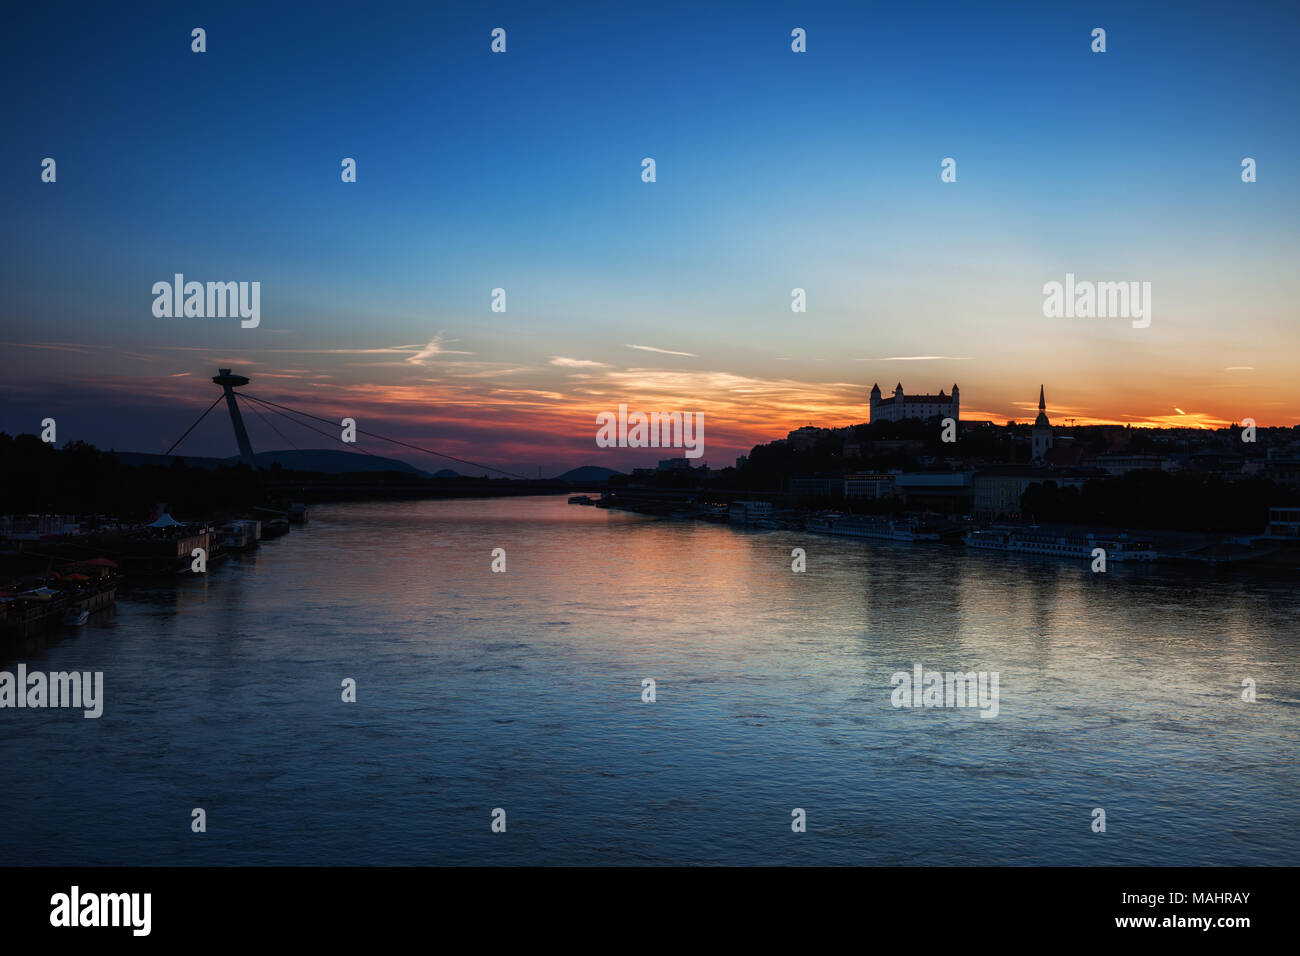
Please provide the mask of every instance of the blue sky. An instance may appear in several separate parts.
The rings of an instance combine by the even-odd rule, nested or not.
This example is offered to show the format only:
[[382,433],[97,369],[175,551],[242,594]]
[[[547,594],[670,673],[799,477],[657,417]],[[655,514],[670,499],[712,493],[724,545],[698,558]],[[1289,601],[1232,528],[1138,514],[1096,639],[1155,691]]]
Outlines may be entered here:
[[[184,429],[185,406],[150,419],[147,408],[205,400],[175,382],[226,359],[290,397],[380,417],[394,403],[389,429],[518,467],[606,460],[595,452],[590,412],[622,402],[705,411],[728,454],[799,424],[862,422],[872,381],[928,392],[961,381],[965,405],[992,418],[1022,414],[1044,380],[1063,414],[1100,420],[1159,421],[1175,404],[1201,418],[1295,423],[1297,188],[1295,182],[1300,6],[1292,3],[1008,4],[330,4],[272,9],[253,4],[28,7],[14,14],[2,45],[10,81],[4,114],[0,339],[12,361],[0,429],[20,431],[37,408],[59,406],[73,437],[149,451]],[[1140,334],[1123,321],[1053,324],[1041,315],[1041,284],[1069,272],[1100,280],[1151,280],[1154,323]],[[150,285],[179,271],[192,279],[261,281],[263,325],[154,318]],[[228,454],[229,435],[211,434],[192,450]],[[791,288],[807,288],[809,313],[790,314]],[[1259,182],[1240,183],[1241,157],[1258,160]],[[57,158],[58,183],[40,183],[42,157]],[[507,288],[508,313],[488,311],[493,287]],[[958,182],[939,183],[939,161],[957,159]],[[357,159],[358,182],[339,182],[341,158]],[[505,27],[509,52],[492,55],[489,32]],[[807,29],[808,53],[790,52],[792,27]],[[208,52],[190,52],[192,27],[206,28]],[[658,182],[640,182],[643,156],[656,158]],[[553,454],[528,442],[521,431],[552,435]],[[1091,29],[1106,28],[1108,52],[1091,53]]]

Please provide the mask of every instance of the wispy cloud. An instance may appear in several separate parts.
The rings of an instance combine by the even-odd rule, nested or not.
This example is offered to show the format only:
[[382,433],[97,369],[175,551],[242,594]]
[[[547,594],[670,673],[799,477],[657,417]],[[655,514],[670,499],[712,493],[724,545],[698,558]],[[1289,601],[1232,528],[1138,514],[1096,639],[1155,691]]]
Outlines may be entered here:
[[627,344],[627,348],[668,355],[697,358],[698,354],[682,351],[678,351],[668,350],[650,346],[631,344]]
[[591,360],[577,359],[559,356],[555,356],[550,359],[550,364],[554,366],[573,368],[605,368],[609,367],[607,364]]
[[1226,371],[1251,371],[1255,370],[1254,367],[1244,366],[1231,366],[1224,369]]
[[[1150,427],[1157,428],[1180,427],[1213,428],[1228,425],[1229,421],[1205,412],[1187,412],[1177,407],[1173,407],[1175,414],[1124,414],[1117,418],[1094,415],[1088,408],[1050,403],[1048,409],[1049,417],[1054,425],[1130,425],[1134,427]],[[1026,418],[1031,418],[1037,411],[1037,402],[1010,402],[1013,407],[1023,410]],[[963,419],[968,417],[963,409]],[[1013,414],[1009,418],[1019,417]]]
[[408,363],[421,365],[429,364],[429,360],[441,355],[473,355],[473,352],[445,349],[443,334],[440,332],[406,359]]
[[46,350],[65,351],[84,353],[93,348],[104,348],[104,346],[96,346],[67,343],[23,343],[3,342],[2,344],[8,347],[17,347]]
[[[391,364],[398,366],[405,364],[426,364],[428,360],[443,355],[474,355],[474,352],[446,348],[445,343],[459,340],[446,340],[441,332],[424,344],[417,343],[373,348],[284,348],[258,349],[262,354],[365,356],[372,355],[396,355],[404,358]],[[159,346],[162,351],[180,351],[215,352],[221,349],[209,347],[179,346]]]
[[[323,349],[301,348],[283,348],[259,349],[259,351],[271,354],[328,354],[351,355],[386,354],[407,354],[426,347],[418,344],[373,348],[337,348]],[[213,347],[178,346],[157,346],[161,351],[187,351],[210,352],[222,350]]]
[[1220,428],[1230,425],[1231,421],[1203,412],[1184,412],[1180,409],[1175,409],[1178,415],[1156,415],[1143,418],[1139,416],[1125,416],[1133,419],[1130,423],[1137,427],[1146,427],[1169,428],[1173,427]]
[[969,357],[956,357],[936,355],[926,355],[924,356],[900,356],[880,358],[864,358],[856,359],[856,361],[963,361],[969,360]]

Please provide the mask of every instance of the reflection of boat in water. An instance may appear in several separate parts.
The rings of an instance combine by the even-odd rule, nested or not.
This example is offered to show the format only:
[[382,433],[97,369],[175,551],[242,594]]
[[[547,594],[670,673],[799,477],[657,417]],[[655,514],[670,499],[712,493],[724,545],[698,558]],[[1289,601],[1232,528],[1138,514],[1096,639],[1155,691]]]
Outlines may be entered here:
[[595,504],[595,502],[590,496],[582,495],[576,495],[568,498],[568,503],[571,504],[586,505],[590,506]]
[[65,612],[62,619],[63,626],[81,626],[85,624],[89,617],[89,611],[83,608],[72,607]]
[[873,516],[826,514],[809,519],[805,524],[806,530],[819,533],[897,541],[939,541],[941,537],[939,530],[914,519],[895,519]]
[[270,539],[280,537],[290,532],[290,523],[288,519],[284,517],[275,517],[263,521],[261,533],[263,539]]
[[1035,528],[1020,529],[1010,528],[971,531],[964,538],[966,545],[976,549],[1077,558],[1091,558],[1095,549],[1104,549],[1107,561],[1154,561],[1159,556],[1149,540],[1130,537],[1126,534],[1106,535],[1053,532]]

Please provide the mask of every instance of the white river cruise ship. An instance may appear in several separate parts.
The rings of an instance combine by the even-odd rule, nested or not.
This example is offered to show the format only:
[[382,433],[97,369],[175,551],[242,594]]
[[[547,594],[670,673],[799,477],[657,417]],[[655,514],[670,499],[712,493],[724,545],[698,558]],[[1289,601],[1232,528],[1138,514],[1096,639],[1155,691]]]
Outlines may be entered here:
[[1104,549],[1107,561],[1155,561],[1158,555],[1149,540],[1133,538],[1128,535],[1071,534],[1030,529],[999,529],[972,531],[963,538],[968,546],[979,549],[1080,558],[1091,558],[1096,547]]

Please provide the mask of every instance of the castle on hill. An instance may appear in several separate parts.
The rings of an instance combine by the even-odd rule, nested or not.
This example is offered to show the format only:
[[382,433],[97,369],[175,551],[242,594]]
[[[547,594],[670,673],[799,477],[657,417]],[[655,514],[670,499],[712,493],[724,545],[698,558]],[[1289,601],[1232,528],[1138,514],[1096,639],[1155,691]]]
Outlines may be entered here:
[[900,381],[891,398],[884,399],[878,384],[873,385],[870,395],[870,422],[883,421],[895,422],[913,418],[925,420],[933,418],[949,418],[959,421],[959,390],[957,384],[953,385],[950,397],[941,388],[937,395],[905,395]]

